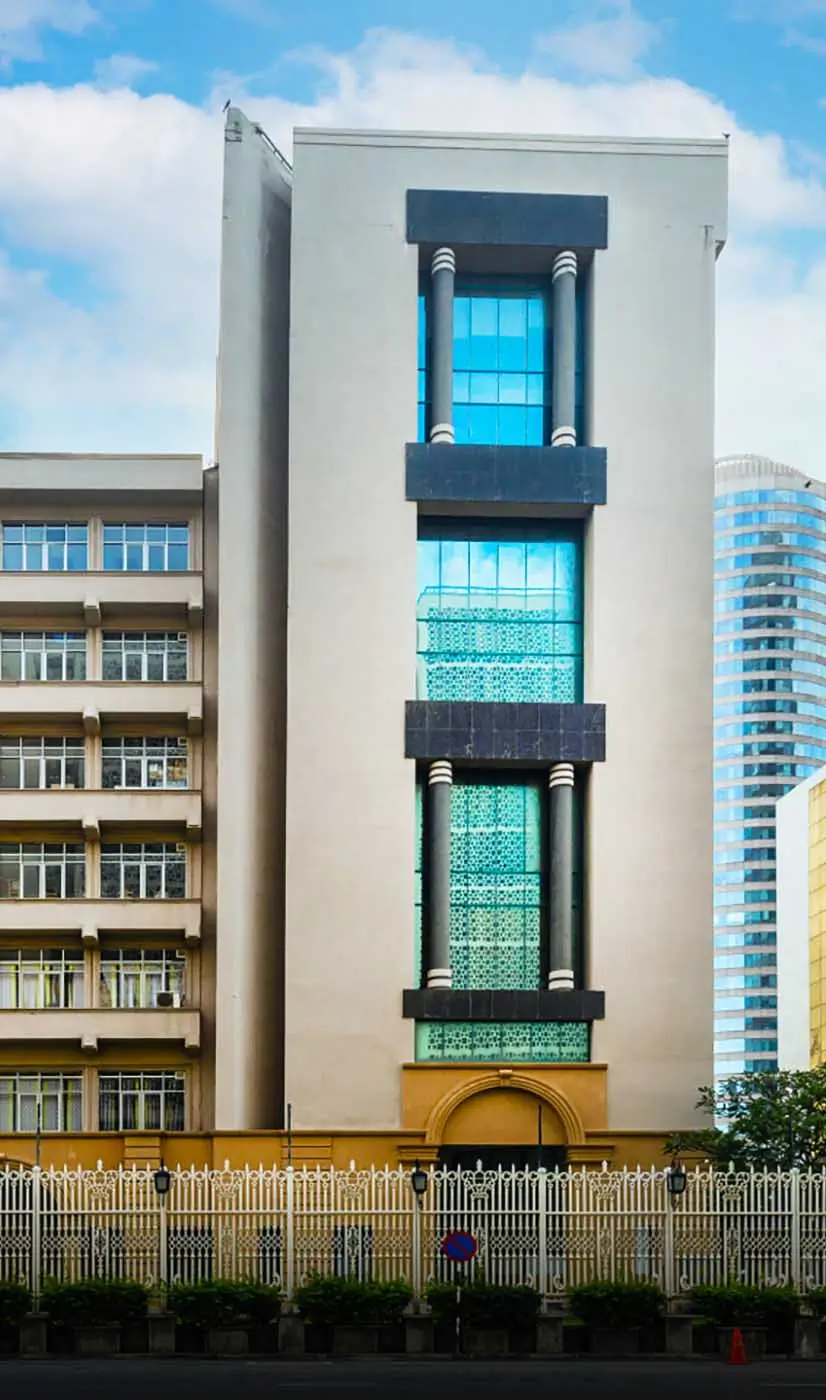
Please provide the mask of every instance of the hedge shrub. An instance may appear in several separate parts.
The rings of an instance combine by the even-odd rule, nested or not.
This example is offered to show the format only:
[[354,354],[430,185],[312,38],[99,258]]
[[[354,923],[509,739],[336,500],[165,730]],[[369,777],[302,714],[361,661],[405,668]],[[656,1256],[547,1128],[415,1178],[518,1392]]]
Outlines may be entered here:
[[150,1290],[140,1283],[128,1280],[97,1278],[72,1283],[46,1282],[41,1295],[41,1309],[57,1322],[77,1326],[121,1325],[137,1321],[146,1316]]
[[667,1300],[663,1290],[650,1282],[635,1280],[598,1280],[570,1288],[568,1295],[572,1313],[591,1328],[642,1328],[656,1323],[663,1313]]
[[280,1315],[282,1296],[280,1288],[255,1282],[209,1280],[190,1284],[177,1282],[168,1289],[167,1306],[180,1324],[204,1329],[239,1326],[262,1326],[276,1321]]
[[311,1274],[295,1291],[294,1300],[302,1316],[311,1324],[325,1326],[396,1323],[400,1321],[405,1309],[412,1299],[412,1288],[405,1280],[383,1281]]
[[[459,1310],[461,1323],[480,1329],[500,1329],[515,1331],[531,1327],[535,1320],[541,1300],[539,1291],[528,1286],[490,1284],[478,1279],[461,1286]],[[457,1308],[457,1289],[455,1284],[433,1281],[425,1288],[425,1299],[437,1324],[450,1322],[455,1325]]]
[[794,1289],[789,1287],[764,1287],[734,1283],[726,1285],[699,1285],[692,1289],[689,1295],[692,1306],[697,1312],[718,1326],[757,1327],[780,1331],[792,1325],[800,1310],[800,1300]]
[[33,1303],[31,1291],[25,1284],[5,1281],[0,1281],[0,1323],[16,1325],[20,1323],[25,1315],[32,1310]]

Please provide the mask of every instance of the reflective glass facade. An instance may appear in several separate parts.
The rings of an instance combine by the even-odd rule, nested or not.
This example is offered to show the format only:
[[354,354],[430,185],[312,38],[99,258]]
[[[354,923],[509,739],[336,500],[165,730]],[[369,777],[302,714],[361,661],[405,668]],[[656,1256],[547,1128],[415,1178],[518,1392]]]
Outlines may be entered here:
[[800,474],[760,459],[734,459],[718,464],[715,510],[715,768],[714,791],[715,853],[714,941],[715,945],[715,1077],[777,1067],[776,877],[775,803],[780,796],[826,763],[826,499]]
[[[417,698],[437,700],[579,703],[582,697],[582,533],[578,523],[436,521],[420,521],[417,592]],[[456,769],[451,801],[451,961],[454,988],[534,990],[542,985],[541,950],[547,898],[545,811],[548,776],[513,779],[497,774]],[[422,1023],[417,1028],[417,1059],[479,1059],[588,1060],[589,1033],[586,1025]],[[417,789],[416,878],[417,980],[421,979],[426,873],[423,869],[425,807],[421,787]],[[581,961],[581,817],[575,792],[574,934],[578,965]]]
[[[454,300],[454,333],[453,418],[456,443],[539,446],[550,442],[552,326],[550,278],[545,284],[514,279],[457,279]],[[426,441],[429,427],[429,383],[428,290],[425,286],[419,294],[418,321],[418,441]],[[585,277],[577,277],[577,305],[576,428],[578,441],[583,441],[585,306]]]
[[582,537],[578,526],[543,529],[519,522],[488,527],[437,521],[423,526],[418,545],[417,609],[417,699],[580,703],[581,699],[583,642]]

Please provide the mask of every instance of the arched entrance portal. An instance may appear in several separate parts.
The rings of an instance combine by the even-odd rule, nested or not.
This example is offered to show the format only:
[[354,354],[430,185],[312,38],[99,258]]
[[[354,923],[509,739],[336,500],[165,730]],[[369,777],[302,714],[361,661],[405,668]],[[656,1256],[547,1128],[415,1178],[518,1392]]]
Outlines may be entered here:
[[575,1110],[563,1095],[529,1074],[499,1071],[482,1075],[447,1094],[433,1110],[428,1125],[428,1140],[437,1145],[439,1163],[447,1168],[473,1170],[480,1164],[484,1170],[534,1169],[541,1165],[551,1170],[565,1166],[568,1146],[582,1140],[582,1128]]

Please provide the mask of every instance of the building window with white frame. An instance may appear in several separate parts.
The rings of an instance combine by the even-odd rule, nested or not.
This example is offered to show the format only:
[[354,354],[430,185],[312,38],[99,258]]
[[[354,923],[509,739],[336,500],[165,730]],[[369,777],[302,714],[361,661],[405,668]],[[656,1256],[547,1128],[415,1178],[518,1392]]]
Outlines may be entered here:
[[104,681],[145,682],[187,681],[188,675],[188,638],[186,632],[107,632],[103,633],[102,658],[102,677]]
[[159,843],[122,843],[101,845],[101,896],[105,899],[182,899],[186,897],[186,843],[163,842]]
[[84,523],[37,523],[4,521],[0,527],[2,534],[2,569],[9,572],[43,571],[54,572],[85,572],[88,567],[88,525]]
[[102,951],[100,969],[100,1006],[127,1009],[148,1009],[157,1007],[159,993],[171,994],[173,1005],[183,1005],[186,958],[185,952],[170,949],[148,950],[121,950]]
[[85,846],[81,843],[0,843],[0,899],[72,899],[83,898],[85,893]]
[[85,747],[83,739],[18,736],[0,736],[0,789],[10,790],[33,789],[82,788],[84,784],[85,760]]
[[150,572],[183,572],[189,570],[189,526],[184,523],[141,524],[119,523],[105,523],[103,527],[103,568],[107,571]]
[[81,1132],[83,1127],[83,1096],[82,1073],[19,1071],[10,1073],[0,1073],[0,1133],[26,1132]]
[[99,1077],[99,1131],[137,1131],[144,1130],[170,1132],[183,1131],[185,1127],[185,1074],[181,1071],[136,1072],[101,1073]]
[[0,680],[50,682],[82,681],[86,679],[86,638],[84,633],[1,631],[0,636]]
[[146,737],[142,738],[107,738],[102,741],[102,784],[104,789],[128,788],[133,789],[179,789],[188,787],[188,744],[186,739],[163,737]]
[[82,953],[59,949],[35,949],[7,950],[0,950],[0,1009],[40,1010],[77,1008],[84,1006],[84,961]]

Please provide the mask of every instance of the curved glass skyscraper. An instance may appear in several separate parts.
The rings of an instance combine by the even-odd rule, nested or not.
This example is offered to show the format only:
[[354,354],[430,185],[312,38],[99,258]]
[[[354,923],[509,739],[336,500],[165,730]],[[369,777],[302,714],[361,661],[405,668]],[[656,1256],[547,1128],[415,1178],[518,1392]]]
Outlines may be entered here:
[[714,678],[715,754],[714,782],[715,842],[715,1073],[717,1078],[777,1067],[776,874],[775,801],[826,762],[826,487],[792,468],[755,456],[724,458],[717,465],[715,495],[715,597]]

